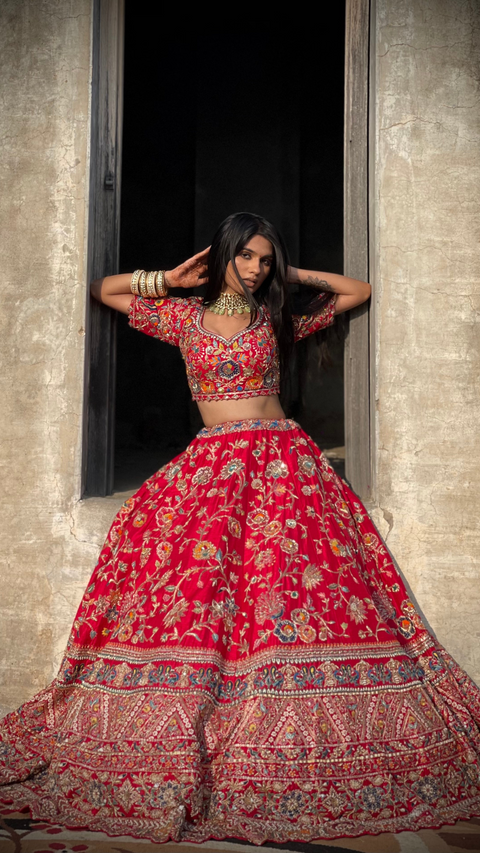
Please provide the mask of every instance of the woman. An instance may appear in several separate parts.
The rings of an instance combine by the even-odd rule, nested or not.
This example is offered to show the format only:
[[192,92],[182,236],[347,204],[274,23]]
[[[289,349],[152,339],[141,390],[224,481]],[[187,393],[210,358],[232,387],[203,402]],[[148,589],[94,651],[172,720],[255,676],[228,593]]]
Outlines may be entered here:
[[[76,617],[60,674],[54,683],[3,722],[4,799],[58,823],[163,841],[239,837],[258,843],[328,838],[433,827],[480,813],[480,691],[427,632],[363,506],[296,422],[286,419],[279,400],[279,365],[286,369],[294,341],[332,323],[335,315],[369,299],[370,285],[349,278],[288,267],[283,242],[272,225],[252,214],[236,214],[223,222],[210,248],[170,272],[111,276],[92,284],[94,297],[129,315],[132,326],[180,347],[205,426],[186,450],[154,475],[125,504],[114,521]],[[287,284],[306,285],[303,313],[290,314]],[[168,297],[168,287],[192,288],[207,283],[206,299]]]

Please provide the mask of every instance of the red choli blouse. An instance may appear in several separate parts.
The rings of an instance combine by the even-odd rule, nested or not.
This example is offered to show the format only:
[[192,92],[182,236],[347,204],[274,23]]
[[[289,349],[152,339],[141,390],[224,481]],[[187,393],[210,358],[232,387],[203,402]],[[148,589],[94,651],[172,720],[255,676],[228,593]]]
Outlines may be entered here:
[[[204,310],[202,301],[200,297],[151,299],[134,296],[129,310],[129,322],[131,326],[149,335],[179,347],[186,365],[187,377],[193,399],[199,401],[237,399],[278,394],[280,389],[280,379],[278,347],[267,309],[260,305],[256,322],[227,339],[205,329],[202,322]],[[323,308],[314,314],[306,316],[293,315],[295,341],[305,337],[331,324],[334,320],[335,308],[335,296],[326,294]]]

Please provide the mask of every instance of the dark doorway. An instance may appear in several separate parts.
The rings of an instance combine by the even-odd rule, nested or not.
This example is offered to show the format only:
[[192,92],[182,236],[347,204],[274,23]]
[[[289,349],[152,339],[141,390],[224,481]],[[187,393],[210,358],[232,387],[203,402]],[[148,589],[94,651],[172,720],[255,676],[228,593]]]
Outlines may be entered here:
[[[208,244],[219,222],[232,211],[249,210],[266,216],[280,228],[288,244],[292,263],[306,268],[342,272],[343,240],[343,133],[344,15],[343,3],[330,8],[328,38],[304,34],[298,39],[270,36],[251,38],[226,33],[160,40],[150,24],[150,7],[140,2],[127,5],[125,28],[125,77],[120,270],[171,268]],[[187,445],[202,425],[195,404],[191,401],[180,353],[175,348],[129,329],[125,316],[118,317],[115,459],[115,491],[132,489]],[[331,366],[318,369],[319,343],[311,338],[297,346],[294,392],[290,412],[322,448],[333,450],[334,462],[341,466],[341,449],[344,444],[343,391],[343,345],[330,334]]]

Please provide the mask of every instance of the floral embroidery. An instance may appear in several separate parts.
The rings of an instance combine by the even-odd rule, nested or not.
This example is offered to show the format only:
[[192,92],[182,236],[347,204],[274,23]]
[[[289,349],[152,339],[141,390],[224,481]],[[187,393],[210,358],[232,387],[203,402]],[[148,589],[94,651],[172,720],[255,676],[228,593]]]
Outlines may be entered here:
[[124,505],[114,521],[78,611],[60,673],[52,684],[0,724],[1,797],[18,809],[28,805],[34,816],[70,825],[166,841],[202,842],[210,838],[243,837],[254,843],[300,841],[432,827],[480,813],[480,691],[427,631],[366,511],[309,438],[293,421],[244,421],[202,430],[186,451],[151,477]]
[[198,560],[206,559],[213,556],[216,551],[216,546],[209,542],[198,542],[195,546],[193,550],[193,556]]
[[268,478],[285,478],[288,474],[288,469],[287,465],[283,462],[279,460],[275,460],[267,464],[265,472],[265,476]]
[[299,625],[306,625],[309,621],[310,617],[308,612],[301,608],[296,608],[291,612],[292,620]]
[[272,633],[279,638],[282,643],[293,643],[297,638],[298,632],[297,627],[293,621],[287,620],[277,620],[276,625]]
[[[185,362],[188,380],[193,399],[200,400],[238,399],[277,394],[280,390],[280,380],[278,347],[267,310],[261,306],[256,321],[249,327],[236,334],[228,340],[205,329],[201,320],[204,310],[202,301],[199,297],[182,298],[146,299],[134,296],[130,310],[130,325],[147,334],[179,347]],[[325,294],[324,305],[312,316],[293,316],[295,341],[333,323],[335,315],[335,300],[331,295]]]
[[211,481],[213,474],[213,469],[209,466],[205,466],[198,469],[192,479],[192,485],[204,485]]
[[305,625],[297,626],[298,634],[301,640],[307,643],[312,643],[316,638],[316,632],[314,628],[310,625]]
[[310,563],[303,569],[302,581],[302,585],[308,590],[314,589],[323,579],[322,574],[319,568],[315,565]]

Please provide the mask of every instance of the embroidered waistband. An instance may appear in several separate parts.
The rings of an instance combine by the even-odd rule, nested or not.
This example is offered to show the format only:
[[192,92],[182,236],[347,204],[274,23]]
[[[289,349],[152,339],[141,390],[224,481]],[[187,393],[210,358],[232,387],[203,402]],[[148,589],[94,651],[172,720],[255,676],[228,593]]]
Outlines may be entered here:
[[290,419],[245,419],[243,420],[220,423],[212,427],[205,427],[198,432],[197,438],[204,438],[245,431],[260,430],[286,431],[300,428],[298,423]]

